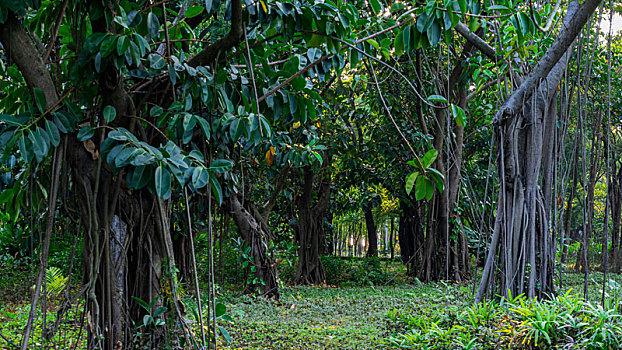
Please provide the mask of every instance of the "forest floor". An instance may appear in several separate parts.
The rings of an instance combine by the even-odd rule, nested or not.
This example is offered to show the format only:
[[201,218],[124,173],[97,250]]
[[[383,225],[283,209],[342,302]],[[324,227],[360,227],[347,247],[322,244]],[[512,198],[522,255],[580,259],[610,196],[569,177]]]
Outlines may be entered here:
[[[417,283],[388,286],[348,287],[288,287],[283,289],[281,298],[278,302],[262,299],[252,299],[248,296],[226,297],[228,313],[234,320],[225,326],[232,338],[232,343],[223,349],[384,349],[397,348],[398,334],[405,330],[389,315],[404,314],[414,315],[441,324],[453,323],[458,319],[464,318],[465,310],[473,304],[473,281],[464,284],[446,283],[442,282],[423,284]],[[564,274],[564,287],[557,290],[561,295],[569,290],[583,296],[583,274],[569,272]],[[601,297],[603,273],[591,273],[588,278],[588,300],[598,303]],[[610,285],[607,289],[608,293],[622,294],[622,274],[609,274],[608,279]],[[464,339],[455,338],[452,343],[458,348],[469,348],[470,335],[467,331]]]
[[232,338],[232,345],[227,349],[378,349],[389,348],[386,339],[392,332],[386,316],[390,310],[445,307],[456,309],[470,302],[468,289],[439,284],[421,286],[405,285],[382,287],[348,287],[344,288],[326,287],[289,287],[284,289],[281,298],[278,302],[263,300],[251,300],[246,296],[230,300],[229,313],[235,321],[227,327]]
[[[486,310],[473,308],[473,279],[462,284],[441,282],[424,284],[405,276],[397,264],[381,264],[383,274],[362,264],[362,260],[348,261],[346,265],[333,265],[328,260],[325,265],[332,270],[332,276],[341,276],[341,281],[333,280],[334,285],[313,287],[289,286],[282,289],[280,301],[256,298],[240,293],[239,288],[228,291],[220,289],[219,301],[225,304],[231,321],[220,320],[219,325],[226,329],[232,340],[231,344],[225,344],[220,337],[220,349],[393,349],[400,346],[426,343],[432,348],[478,348],[482,344],[496,344],[509,338],[500,334],[504,327],[518,325],[510,318],[519,319],[517,315],[497,307]],[[16,270],[5,274],[0,281],[0,336],[0,349],[14,348],[9,343],[18,344],[27,319],[30,306],[29,290],[32,271]],[[74,340],[81,333],[84,329],[78,326],[82,309],[80,305],[71,309],[68,323],[64,322],[53,343],[57,349],[64,348]],[[579,296],[583,295],[583,274],[567,271],[561,275],[564,288],[558,288],[558,294],[562,295],[571,289]],[[595,307],[601,303],[603,273],[593,272],[588,277],[588,298]],[[608,274],[606,294],[622,303],[622,274]],[[469,312],[482,312],[491,314],[489,322],[479,327],[470,327]],[[54,320],[58,301],[48,304],[48,324]],[[33,338],[34,345],[40,343],[40,317]],[[620,325],[622,317],[615,312],[607,317],[613,322]],[[377,281],[376,285],[371,285],[370,280]]]

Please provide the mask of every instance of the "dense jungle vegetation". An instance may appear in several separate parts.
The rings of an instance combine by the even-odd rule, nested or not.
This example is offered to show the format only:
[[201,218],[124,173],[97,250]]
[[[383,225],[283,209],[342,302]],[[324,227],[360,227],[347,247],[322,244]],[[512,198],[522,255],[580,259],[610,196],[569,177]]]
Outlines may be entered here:
[[0,0],[0,349],[504,349],[615,349],[622,348],[622,45],[619,2],[598,0],[399,0]]

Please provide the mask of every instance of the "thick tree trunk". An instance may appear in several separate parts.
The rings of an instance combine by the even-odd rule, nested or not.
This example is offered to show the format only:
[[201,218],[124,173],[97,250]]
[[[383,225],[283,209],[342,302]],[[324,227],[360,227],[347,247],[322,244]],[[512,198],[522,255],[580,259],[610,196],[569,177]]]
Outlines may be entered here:
[[251,250],[252,261],[255,271],[254,283],[249,286],[253,289],[258,288],[263,296],[278,299],[279,297],[277,268],[271,256],[267,255],[268,244],[271,234],[265,225],[262,224],[262,219],[253,214],[257,211],[247,209],[244,207],[235,193],[231,193],[226,200],[226,206],[242,237]]
[[365,205],[364,210],[365,221],[367,230],[367,243],[368,241],[367,257],[378,257],[378,244],[377,229],[375,224],[371,205]]
[[400,203],[401,212],[399,221],[398,234],[402,263],[407,266],[408,274],[416,274],[419,266],[423,260],[423,253],[424,231],[424,226],[419,211],[412,202],[402,199]]
[[[170,267],[174,267],[173,248],[170,232],[170,210],[160,210],[157,198],[145,190],[131,191],[124,187],[120,180],[123,176],[115,176],[84,150],[81,144],[75,143],[70,159],[74,167],[73,181],[75,185],[85,231],[83,246],[84,282],[86,287],[88,348],[113,349],[121,344],[125,346],[132,343],[132,321],[138,325],[146,312],[134,298],[150,303],[155,300],[152,312],[159,306],[167,306],[173,313],[175,301],[161,295],[162,284],[170,284],[171,278],[163,267],[164,261]],[[140,341],[144,346],[159,347],[163,339],[161,332],[144,329],[145,335]]]
[[329,173],[331,158],[327,157],[321,169],[319,192],[317,203],[313,206],[313,186],[316,177],[310,166],[305,167],[303,171],[303,191],[298,203],[298,224],[297,228],[298,246],[298,262],[297,269],[294,280],[295,284],[320,284],[325,283],[325,277],[320,258],[320,241],[323,217],[330,198],[330,183],[331,179]]
[[[580,6],[576,1],[570,4],[564,22],[565,28],[572,27],[574,36],[568,38],[569,33],[566,28],[536,67],[535,72],[541,70],[543,75],[538,76],[533,72],[505,103],[495,120],[497,130],[499,150],[498,165],[501,184],[499,192],[499,205],[493,238],[475,301],[482,301],[490,288],[494,273],[493,264],[496,259],[500,268],[498,295],[505,296],[526,293],[529,298],[542,297],[553,292],[552,282],[555,252],[549,227],[550,213],[546,209],[545,198],[539,186],[539,181],[550,177],[550,168],[542,167],[542,160],[553,155],[544,156],[544,152],[553,152],[553,129],[545,126],[555,124],[550,118],[556,118],[557,87],[566,68],[571,52],[570,45],[599,1],[589,1]],[[518,94],[527,100],[525,104],[516,98]],[[556,50],[563,47],[561,54]]]

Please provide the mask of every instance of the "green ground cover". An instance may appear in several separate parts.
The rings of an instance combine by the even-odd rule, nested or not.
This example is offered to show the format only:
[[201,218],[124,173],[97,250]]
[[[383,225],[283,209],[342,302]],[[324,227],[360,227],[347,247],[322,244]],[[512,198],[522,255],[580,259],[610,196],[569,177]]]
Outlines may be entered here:
[[[472,281],[462,284],[440,282],[425,284],[405,276],[398,262],[331,259],[324,262],[332,273],[330,280],[335,284],[318,287],[290,286],[283,288],[281,299],[277,301],[240,294],[238,285],[220,289],[219,301],[227,306],[227,317],[218,321],[230,334],[232,344],[227,344],[220,338],[220,348],[229,349],[467,349],[523,348],[606,349],[618,349],[622,343],[622,306],[620,302],[622,279],[621,275],[608,275],[605,308],[601,304],[603,273],[593,273],[588,277],[589,303],[583,301],[583,274],[563,273],[564,288],[560,288],[557,297],[550,301],[532,303],[521,297],[474,306],[472,295],[473,286]],[[9,343],[18,344],[29,310],[28,281],[33,272],[25,268],[8,275],[3,284],[0,307],[0,331],[5,339],[0,339],[0,349],[12,349]],[[82,303],[78,302],[62,323],[59,332],[46,343],[41,338],[41,316],[33,333],[33,350],[44,344],[50,348],[61,349],[74,346],[79,350],[84,343],[75,343],[83,329],[79,327]],[[62,294],[48,302],[47,325],[54,322],[56,312],[62,303]],[[185,298],[188,309],[193,307],[192,294],[189,289]],[[194,318],[190,312],[187,317]]]

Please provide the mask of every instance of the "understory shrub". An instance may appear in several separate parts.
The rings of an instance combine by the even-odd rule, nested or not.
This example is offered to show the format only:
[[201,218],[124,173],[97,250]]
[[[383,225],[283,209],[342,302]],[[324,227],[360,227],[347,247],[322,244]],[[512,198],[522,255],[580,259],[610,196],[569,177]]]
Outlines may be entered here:
[[387,312],[388,328],[392,333],[388,338],[389,343],[400,348],[415,349],[445,349],[450,348],[473,349],[491,349],[495,348],[524,349],[560,348],[569,349],[622,349],[622,343],[622,301],[615,297],[609,297],[604,304],[586,301],[577,294],[570,291],[543,301],[526,299],[524,295],[496,301],[487,301],[470,306],[452,318],[452,311],[435,308],[425,311],[415,309],[408,312],[401,310],[392,310]]

